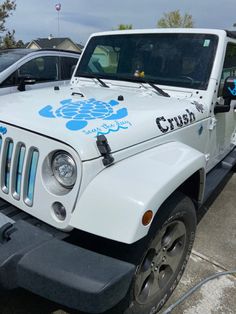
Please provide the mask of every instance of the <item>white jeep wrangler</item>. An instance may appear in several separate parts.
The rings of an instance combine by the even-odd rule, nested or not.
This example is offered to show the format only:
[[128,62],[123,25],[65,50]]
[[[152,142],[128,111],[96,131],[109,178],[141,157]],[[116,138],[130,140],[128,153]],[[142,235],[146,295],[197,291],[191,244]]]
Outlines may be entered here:
[[236,115],[235,111],[236,87],[236,34],[221,30],[193,29],[154,29],[153,30],[115,31],[96,34],[91,36],[72,77],[71,86],[51,88],[9,95],[0,97],[0,285],[3,290],[21,287],[68,307],[90,313],[155,314],[161,308],[175,288],[185,268],[194,240],[197,218],[203,205],[229,175],[236,162]]

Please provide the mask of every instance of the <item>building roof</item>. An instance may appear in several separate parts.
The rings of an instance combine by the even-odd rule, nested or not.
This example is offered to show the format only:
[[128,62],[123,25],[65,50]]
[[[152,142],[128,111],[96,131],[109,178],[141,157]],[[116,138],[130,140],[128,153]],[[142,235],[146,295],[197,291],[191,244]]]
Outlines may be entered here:
[[29,43],[27,47],[28,47],[33,43],[37,45],[39,47],[37,48],[45,49],[49,49],[58,48],[62,43],[66,41],[70,41],[74,46],[80,50],[83,48],[82,46],[77,44],[70,39],[71,38],[65,37],[58,38],[54,37],[50,37],[48,38],[39,38],[35,40],[33,40]]
[[84,46],[78,43],[75,44],[82,50],[84,47]]
[[46,38],[39,38],[33,41],[36,43],[39,47],[40,45],[40,48],[55,48],[66,40],[72,41],[68,38],[50,38],[52,39]]

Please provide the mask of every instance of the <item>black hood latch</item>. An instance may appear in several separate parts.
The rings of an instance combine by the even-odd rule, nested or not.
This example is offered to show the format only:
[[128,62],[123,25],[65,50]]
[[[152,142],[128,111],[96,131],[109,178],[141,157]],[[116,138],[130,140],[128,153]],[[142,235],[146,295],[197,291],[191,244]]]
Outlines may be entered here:
[[106,135],[98,135],[97,137],[97,141],[96,141],[98,149],[102,156],[104,157],[103,162],[104,166],[108,166],[112,164],[114,161],[114,159],[112,155],[111,154],[111,149],[109,145],[106,137],[104,136]]

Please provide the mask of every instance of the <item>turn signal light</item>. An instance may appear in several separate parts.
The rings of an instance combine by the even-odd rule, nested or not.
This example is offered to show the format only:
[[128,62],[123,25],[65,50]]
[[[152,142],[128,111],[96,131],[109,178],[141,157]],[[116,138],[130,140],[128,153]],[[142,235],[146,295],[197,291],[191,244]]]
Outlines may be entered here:
[[149,210],[145,212],[142,218],[142,223],[145,227],[146,226],[152,221],[153,216],[153,212],[150,210]]

